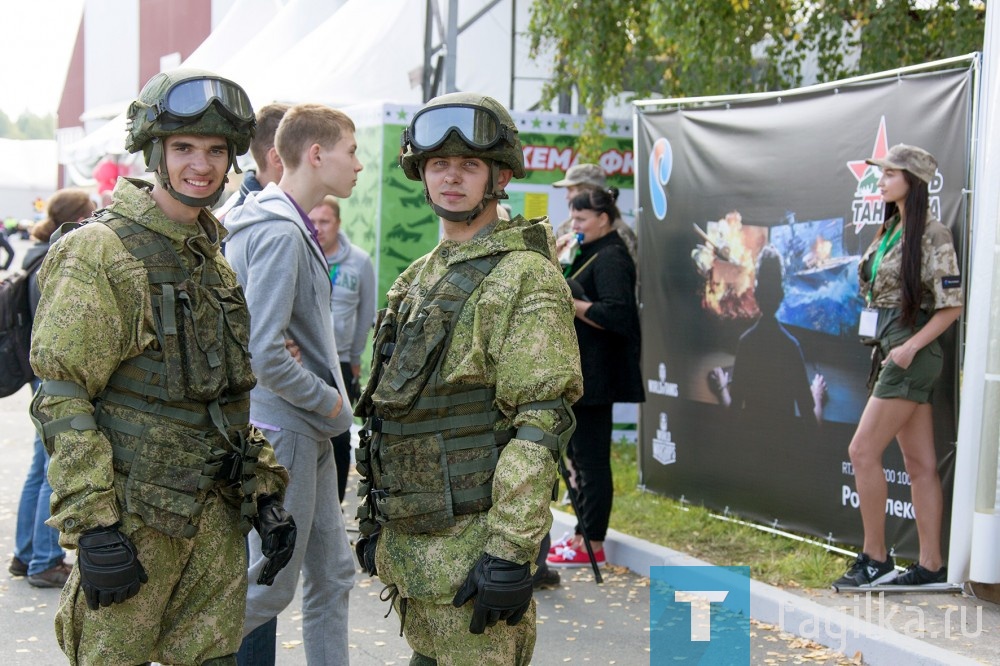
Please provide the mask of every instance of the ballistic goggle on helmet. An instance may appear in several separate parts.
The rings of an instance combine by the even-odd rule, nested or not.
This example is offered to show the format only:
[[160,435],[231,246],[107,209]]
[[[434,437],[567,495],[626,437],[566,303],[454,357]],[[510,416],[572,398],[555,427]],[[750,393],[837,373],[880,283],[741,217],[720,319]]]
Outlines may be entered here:
[[[236,157],[248,152],[256,124],[254,111],[246,92],[237,84],[207,71],[194,69],[178,69],[160,73],[152,77],[129,108],[126,148],[129,152],[143,151],[148,171],[155,171],[159,176],[162,184],[174,194],[167,180],[162,145],[163,137],[179,134],[224,137],[229,148],[229,167],[234,169]],[[188,201],[175,194],[177,198],[191,205],[211,205],[218,198]]]
[[485,160],[492,160],[513,171],[515,178],[523,178],[525,174],[522,148],[516,128],[507,110],[495,100],[487,96],[470,93],[452,93],[435,98],[415,114],[402,136],[400,163],[407,177],[412,180],[421,180],[420,166],[428,157],[436,156],[472,155]]

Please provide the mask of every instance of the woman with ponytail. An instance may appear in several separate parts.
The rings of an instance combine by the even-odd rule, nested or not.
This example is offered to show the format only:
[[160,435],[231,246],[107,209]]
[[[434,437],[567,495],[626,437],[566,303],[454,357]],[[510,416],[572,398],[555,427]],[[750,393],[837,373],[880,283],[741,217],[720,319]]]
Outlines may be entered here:
[[[942,491],[934,445],[931,402],[933,386],[943,367],[943,352],[938,338],[959,316],[962,309],[963,293],[957,258],[950,231],[929,213],[928,187],[938,168],[934,157],[922,148],[901,144],[892,147],[883,159],[867,161],[883,170],[878,185],[885,203],[885,222],[859,263],[859,284],[867,305],[861,319],[859,334],[873,348],[868,400],[849,448],[859,500],[864,533],[863,549],[845,575],[834,583],[834,587],[864,587],[882,584],[921,585],[946,582],[947,573],[941,553]],[[894,562],[886,547],[885,522],[887,487],[881,459],[894,437],[898,441],[911,483],[911,492],[919,543],[919,559],[897,578]]]

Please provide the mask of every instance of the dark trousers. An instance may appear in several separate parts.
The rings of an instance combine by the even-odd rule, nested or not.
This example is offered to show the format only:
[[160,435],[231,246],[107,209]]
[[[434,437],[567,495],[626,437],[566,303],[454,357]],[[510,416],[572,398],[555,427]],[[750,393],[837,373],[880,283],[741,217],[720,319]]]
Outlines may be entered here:
[[8,241],[5,233],[0,229],[0,249],[2,249],[6,252],[7,256],[2,267],[0,267],[0,270],[7,270],[10,266],[14,258],[14,250]]
[[[342,503],[344,501],[351,457],[351,432],[349,430],[331,439],[337,472],[339,498]],[[341,369],[344,380],[347,384],[348,399],[351,406],[355,405],[360,397],[360,385],[353,381],[353,375],[350,363],[340,362]]]
[[276,662],[276,636],[277,618],[275,617],[256,628],[244,638],[237,655],[237,666],[274,666]]
[[582,535],[581,524],[590,540],[604,541],[607,533],[613,501],[613,486],[610,459],[611,436],[613,427],[613,404],[589,406],[575,405],[573,409],[578,424],[568,446],[568,456],[574,468],[577,487],[578,521],[576,533]]

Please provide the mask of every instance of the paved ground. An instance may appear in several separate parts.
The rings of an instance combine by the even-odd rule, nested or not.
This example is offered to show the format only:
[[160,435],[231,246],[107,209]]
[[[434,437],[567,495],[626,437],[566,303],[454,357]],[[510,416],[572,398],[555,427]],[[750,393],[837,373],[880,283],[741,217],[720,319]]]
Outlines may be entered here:
[[[581,569],[565,571],[563,586],[538,592],[538,640],[533,663],[541,666],[563,664],[650,664],[648,633],[649,617],[648,579],[623,567],[610,565],[603,570],[604,584],[595,585],[591,571]],[[0,557],[4,567],[0,574],[0,657],[4,666],[47,666],[65,662],[55,642],[51,623],[59,601],[59,590],[32,588],[24,578],[11,578],[5,570],[12,550],[17,503],[26,470],[30,462],[32,430],[25,414],[30,395],[27,388],[13,396],[0,400]],[[379,666],[408,663],[410,651],[398,633],[398,620],[394,614],[383,618],[388,606],[377,599],[382,586],[376,580],[358,574],[351,600],[351,633],[352,665]],[[783,633],[769,624],[753,626],[753,663],[788,663],[837,664],[856,663],[807,640]],[[278,663],[284,666],[298,666],[306,663],[302,647],[300,602],[298,597],[279,618]]]
[[[806,663],[811,664],[917,664],[996,663],[1000,651],[1000,613],[997,606],[959,595],[898,595],[887,598],[835,595],[828,591],[779,590],[754,583],[752,605],[752,664]],[[612,531],[607,544],[609,560],[620,566],[609,565],[604,571],[604,585],[595,585],[590,570],[569,570],[560,588],[538,592],[538,639],[533,663],[539,665],[676,663],[670,655],[649,655],[649,566],[682,562],[680,554]],[[46,666],[65,662],[54,640],[52,621],[59,599],[58,590],[40,590],[8,575],[5,568],[13,549],[13,536],[18,497],[31,456],[32,427],[25,413],[30,395],[26,387],[16,395],[0,400],[0,593],[0,655],[4,666]],[[378,599],[381,584],[359,574],[351,597],[352,663],[363,666],[407,664],[410,652],[400,635],[397,616],[382,617],[389,607]],[[301,641],[300,601],[298,597],[279,618],[278,664],[290,666],[306,664]],[[11,239],[20,256],[28,243]],[[563,534],[564,525],[552,528],[555,535]],[[570,519],[557,514],[557,521]],[[353,507],[344,512],[353,517]]]

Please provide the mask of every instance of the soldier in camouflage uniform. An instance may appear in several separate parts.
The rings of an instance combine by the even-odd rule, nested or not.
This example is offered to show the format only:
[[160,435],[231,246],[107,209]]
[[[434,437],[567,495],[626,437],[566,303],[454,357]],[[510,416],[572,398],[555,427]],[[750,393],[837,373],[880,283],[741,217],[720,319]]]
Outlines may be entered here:
[[410,664],[528,664],[532,655],[536,630],[531,575],[540,541],[551,525],[549,505],[556,475],[556,461],[575,425],[569,405],[583,393],[571,297],[555,261],[554,238],[545,218],[500,220],[498,206],[512,177],[524,177],[523,150],[509,114],[495,99],[458,92],[436,98],[418,112],[404,134],[401,164],[408,178],[423,181],[426,200],[442,219],[444,238],[432,252],[415,261],[393,284],[376,330],[372,374],[358,407],[367,424],[357,458],[364,501],[359,514],[362,535],[355,547],[363,568],[384,581],[413,654]]
[[236,155],[246,152],[253,133],[254,115],[245,92],[234,83],[195,69],[154,75],[129,109],[128,150],[142,150],[155,183],[120,178],[110,207],[75,229],[63,228],[39,274],[41,294],[33,332],[31,363],[42,383],[30,409],[52,458],[48,475],[53,489],[51,525],[59,530],[62,545],[79,550],[77,560],[63,592],[55,623],[58,642],[72,664],[132,665],[152,661],[174,664],[233,664],[241,636],[247,584],[244,535],[253,525],[270,545],[272,568],[256,582],[269,585],[294,548],[295,525],[281,504],[288,478],[261,433],[248,425],[249,391],[255,382],[248,356],[249,318],[242,291],[218,248],[225,231],[206,209],[218,199]]
[[[963,293],[957,257],[949,230],[928,213],[928,185],[937,171],[936,160],[925,149],[898,143],[881,159],[867,160],[882,169],[879,187],[886,205],[885,222],[859,263],[859,285],[868,306],[862,316],[860,334],[873,348],[869,398],[849,448],[854,471],[864,531],[863,549],[847,572],[833,584],[837,588],[884,584],[921,585],[946,582],[947,576],[941,553],[942,492],[933,438],[931,400],[933,386],[942,369],[943,353],[938,337],[958,318],[962,309]],[[910,482],[920,549],[918,561],[898,577],[885,543],[885,505],[888,490],[882,467],[882,455],[894,437],[900,444]]]

